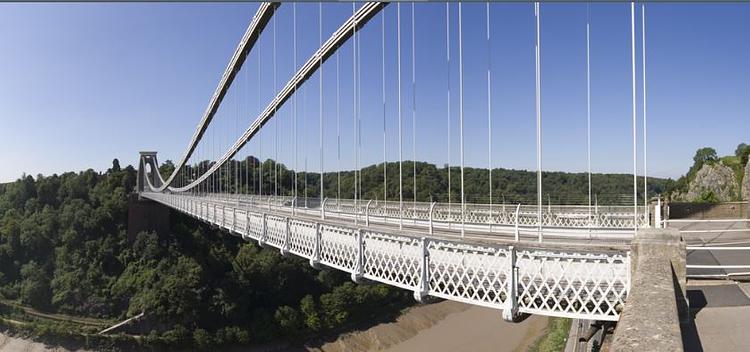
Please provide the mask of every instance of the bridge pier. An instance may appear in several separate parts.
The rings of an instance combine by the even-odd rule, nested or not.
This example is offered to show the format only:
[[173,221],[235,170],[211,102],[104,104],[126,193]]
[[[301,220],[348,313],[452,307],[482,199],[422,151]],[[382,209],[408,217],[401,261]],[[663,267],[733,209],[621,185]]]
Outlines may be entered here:
[[142,198],[137,194],[130,194],[128,201],[128,219],[127,234],[129,243],[134,241],[138,233],[145,231],[156,232],[160,237],[168,235],[170,227],[170,212],[169,208],[154,201]]
[[689,323],[690,318],[686,297],[686,246],[678,231],[674,229],[641,229],[631,244],[631,285],[627,301],[620,317],[612,345],[612,351],[683,351],[682,332],[682,324]]

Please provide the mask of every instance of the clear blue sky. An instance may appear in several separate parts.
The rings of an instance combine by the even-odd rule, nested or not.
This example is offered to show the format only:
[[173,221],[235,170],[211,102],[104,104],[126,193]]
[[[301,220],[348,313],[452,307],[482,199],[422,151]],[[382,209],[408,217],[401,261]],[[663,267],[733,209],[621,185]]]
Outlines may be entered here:
[[[258,5],[253,3],[193,4],[166,3],[158,4],[1,4],[0,9],[0,172],[0,182],[13,180],[23,173],[35,175],[87,169],[105,170],[116,157],[123,165],[136,163],[139,150],[159,150],[160,159],[178,159],[190,138],[229,59]],[[696,148],[713,145],[720,154],[731,154],[739,142],[750,142],[750,41],[750,4],[647,3],[649,175],[676,177],[687,171]],[[545,170],[584,171],[586,167],[585,31],[587,4],[542,4],[542,68],[543,162]],[[535,169],[534,63],[533,58],[534,28],[533,5],[524,3],[491,4],[492,45],[493,167]],[[591,4],[592,166],[595,172],[631,172],[630,37],[629,4]],[[416,68],[417,159],[443,164],[448,160],[447,72],[445,57],[445,4],[418,4],[416,15]],[[485,4],[463,4],[466,165],[487,167],[487,128]],[[263,64],[260,78],[262,107],[269,101],[273,90],[273,32],[270,24],[219,113],[196,157],[207,158],[224,150],[258,113],[258,54]],[[383,160],[380,44],[381,20],[379,15],[361,32],[362,166]],[[298,165],[302,169],[306,153],[310,170],[320,168],[318,148],[318,79],[317,75],[298,92]],[[386,62],[387,158],[398,161],[395,32],[396,4],[386,6]],[[402,82],[404,159],[412,159],[411,4],[402,4]],[[326,122],[324,152],[325,170],[336,168],[336,57],[324,65],[324,112]],[[292,4],[283,4],[277,20],[277,88],[287,81],[293,69],[291,16]],[[274,147],[275,124],[279,124],[279,158],[292,167],[291,102],[286,104],[262,133],[264,159]],[[298,4],[298,66],[318,47],[318,4]],[[457,4],[451,7],[451,160],[458,163]],[[341,130],[352,131],[352,46],[348,42],[339,55]],[[351,4],[326,3],[323,7],[324,40],[351,12]],[[341,166],[350,169],[354,164],[352,133],[342,133]],[[241,153],[258,154],[259,142],[254,140]],[[640,51],[638,67],[640,104]]]

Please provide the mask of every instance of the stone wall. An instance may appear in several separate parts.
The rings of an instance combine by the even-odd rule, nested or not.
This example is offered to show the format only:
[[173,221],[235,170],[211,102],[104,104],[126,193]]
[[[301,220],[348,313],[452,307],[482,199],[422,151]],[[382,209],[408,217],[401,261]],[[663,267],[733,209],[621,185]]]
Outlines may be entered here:
[[681,323],[688,321],[690,318],[685,297],[686,279],[686,254],[685,245],[676,229],[653,229],[639,231],[631,246],[631,286],[626,303],[615,330],[611,351],[683,351],[682,332]]
[[745,202],[707,203],[693,203],[673,202],[668,204],[669,210],[669,219],[729,219],[746,218],[750,217],[750,206],[746,200]]

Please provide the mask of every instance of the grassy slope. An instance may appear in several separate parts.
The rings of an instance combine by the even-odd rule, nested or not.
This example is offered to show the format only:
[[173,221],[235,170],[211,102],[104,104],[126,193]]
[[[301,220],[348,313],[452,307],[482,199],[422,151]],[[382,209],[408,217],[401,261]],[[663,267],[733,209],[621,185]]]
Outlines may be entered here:
[[548,352],[563,351],[565,347],[566,342],[572,322],[572,319],[562,318],[550,318],[547,326],[545,330],[545,334],[541,337],[531,346],[530,351],[537,352]]

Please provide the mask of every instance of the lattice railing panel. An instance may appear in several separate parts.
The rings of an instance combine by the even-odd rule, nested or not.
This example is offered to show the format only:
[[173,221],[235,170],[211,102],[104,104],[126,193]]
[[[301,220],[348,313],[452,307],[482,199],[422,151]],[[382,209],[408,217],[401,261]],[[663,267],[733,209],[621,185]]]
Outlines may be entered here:
[[274,246],[278,248],[282,248],[284,244],[287,228],[287,219],[281,216],[267,215],[266,219],[267,225],[265,242]]
[[517,256],[519,295],[519,306],[522,311],[530,313],[547,312],[554,312],[561,316],[600,316],[602,320],[615,320],[623,305],[629,284],[628,281],[629,259],[625,256],[618,254],[607,255],[576,253],[546,252],[519,250]]
[[422,250],[420,246],[420,240],[416,238],[383,234],[363,230],[364,252],[364,277],[408,289],[415,289],[419,283],[422,255]]
[[358,241],[356,235],[356,230],[344,227],[327,225],[321,225],[320,245],[321,251],[320,256],[320,260],[323,264],[349,272],[353,272],[356,267],[358,248]]
[[236,224],[235,231],[238,233],[243,234],[247,233],[247,225],[246,221],[247,215],[248,214],[247,210],[239,209],[235,209],[236,215]]
[[217,207],[216,212],[217,217],[215,223],[219,225],[220,226],[224,226],[225,224],[225,220],[226,216],[225,211],[225,206],[221,206]]
[[250,212],[247,217],[248,225],[248,231],[246,232],[247,236],[255,240],[260,240],[263,233],[263,215],[261,214]]
[[497,308],[502,308],[508,295],[506,282],[510,271],[510,266],[507,249],[501,248],[437,240],[431,240],[427,247],[429,255],[429,295]]
[[290,219],[289,227],[290,225],[289,249],[291,253],[308,258],[312,257],[315,249],[315,245],[317,228],[317,224],[312,222]]

